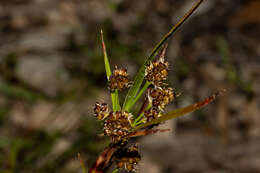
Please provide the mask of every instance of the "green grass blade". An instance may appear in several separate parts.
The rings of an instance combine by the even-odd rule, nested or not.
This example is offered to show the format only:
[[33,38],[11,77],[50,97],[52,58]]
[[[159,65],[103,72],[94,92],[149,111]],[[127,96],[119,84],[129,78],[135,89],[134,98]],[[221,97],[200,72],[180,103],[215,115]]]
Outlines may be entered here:
[[157,124],[168,120],[182,116],[186,114],[194,111],[199,109],[213,101],[218,95],[225,91],[225,90],[218,92],[209,97],[202,101],[192,105],[182,108],[177,109],[162,115],[162,116],[149,122],[142,124],[136,127],[134,130],[139,130],[137,129],[144,128],[150,126],[154,124]]
[[[108,58],[105,44],[103,35],[103,31],[101,30],[102,47],[103,49],[104,57],[105,71],[106,69],[107,80],[109,80],[109,78],[111,75],[112,74]],[[119,102],[118,94],[118,90],[113,91],[115,92],[111,92],[111,97],[112,101],[113,111],[117,111],[121,109]]]
[[153,60],[154,56],[157,52],[162,46],[178,29],[192,14],[199,6],[203,1],[204,0],[199,0],[186,14],[182,17],[178,23],[174,25],[166,35],[164,35],[162,39],[156,45],[153,49],[149,56],[147,58],[144,64],[142,65],[137,74],[132,87],[129,90],[124,103],[123,108],[125,110],[129,111],[132,107],[134,104],[132,103],[136,96],[141,86],[144,79],[145,73],[145,68],[148,63]]

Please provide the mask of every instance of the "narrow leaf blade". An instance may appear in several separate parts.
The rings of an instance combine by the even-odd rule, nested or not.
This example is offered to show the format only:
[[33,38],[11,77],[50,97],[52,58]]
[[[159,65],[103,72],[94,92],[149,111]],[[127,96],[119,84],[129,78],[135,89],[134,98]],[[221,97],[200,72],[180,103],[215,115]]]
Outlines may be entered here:
[[167,34],[163,36],[163,37],[156,45],[153,49],[149,56],[147,58],[144,64],[142,65],[137,74],[132,87],[129,90],[124,103],[123,108],[125,110],[129,111],[134,104],[131,104],[131,103],[135,98],[141,86],[144,79],[145,73],[145,68],[148,63],[153,60],[155,56],[154,56],[164,43],[175,33],[178,29],[192,14],[199,6],[203,1],[204,0],[199,0],[186,14],[182,17],[178,23],[173,26]]
[[111,72],[110,65],[108,59],[106,48],[106,46],[104,40],[103,32],[101,29],[101,35],[102,45],[104,57],[104,61],[105,67],[107,78],[109,81],[109,78],[112,73]]
[[[107,80],[109,80],[109,78],[111,75],[112,74],[109,62],[107,54],[105,42],[104,41],[103,32],[101,29],[101,35],[102,45],[104,57],[104,61],[105,67],[106,72]],[[113,91],[115,92],[111,92],[111,97],[113,109],[113,111],[117,111],[121,109],[119,102],[118,94],[118,90]]]
[[168,120],[182,116],[188,113],[190,113],[201,108],[205,106],[211,102],[220,94],[226,90],[223,90],[216,93],[202,101],[191,105],[186,107],[177,109],[167,113],[158,118],[146,123],[140,125],[135,128],[135,130],[142,128],[144,128],[150,126],[154,124],[157,124]]

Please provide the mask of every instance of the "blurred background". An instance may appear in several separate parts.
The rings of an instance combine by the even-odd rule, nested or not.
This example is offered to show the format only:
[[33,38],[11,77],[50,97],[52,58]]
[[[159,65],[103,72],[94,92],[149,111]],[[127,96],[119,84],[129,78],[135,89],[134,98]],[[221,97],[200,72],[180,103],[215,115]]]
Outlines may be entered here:
[[[131,80],[153,47],[193,4],[195,0],[38,0],[0,0],[0,173],[70,173],[81,172],[76,153],[81,153],[82,158],[89,167],[96,157],[109,142],[107,138],[98,136],[102,131],[102,123],[95,120],[92,108],[96,101],[111,103],[107,87],[100,40],[100,28],[104,31],[111,66],[127,67]],[[260,172],[260,16],[260,0],[207,0],[170,40],[166,58],[170,63],[169,84],[182,94],[167,109],[174,109],[194,103],[223,88],[229,89],[227,93],[205,108],[194,113],[165,123],[160,128],[171,128],[170,132],[157,134],[135,139],[140,146],[142,155],[139,172],[146,173],[254,173]]]

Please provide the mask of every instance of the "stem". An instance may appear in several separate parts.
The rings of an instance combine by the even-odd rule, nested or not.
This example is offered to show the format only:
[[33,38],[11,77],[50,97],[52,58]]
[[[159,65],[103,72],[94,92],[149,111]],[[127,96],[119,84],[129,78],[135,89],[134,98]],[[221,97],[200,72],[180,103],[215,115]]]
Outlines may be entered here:
[[105,173],[107,169],[111,166],[111,160],[113,156],[118,150],[126,145],[119,145],[122,143],[112,144],[112,143],[107,147],[106,147],[102,153],[98,156],[95,162],[89,170],[89,172],[87,173]]
[[130,108],[137,102],[146,90],[151,84],[150,82],[146,81],[145,85],[143,87],[138,94],[131,103],[131,105],[129,105]]
[[145,85],[143,87],[135,98],[133,102],[133,104],[135,104],[143,94],[150,85],[151,83],[147,81],[146,81]]
[[[138,116],[135,120],[133,124],[133,127],[135,127],[140,124],[140,121],[144,114],[142,110],[141,114],[138,114]],[[147,110],[151,108],[153,106],[149,103],[145,108],[144,110]]]

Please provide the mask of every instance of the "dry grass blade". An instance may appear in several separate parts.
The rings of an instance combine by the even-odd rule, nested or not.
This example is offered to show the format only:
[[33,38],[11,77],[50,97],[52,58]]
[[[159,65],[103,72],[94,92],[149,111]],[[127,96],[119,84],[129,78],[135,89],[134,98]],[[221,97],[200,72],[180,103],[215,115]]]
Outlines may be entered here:
[[202,101],[186,107],[178,109],[175,110],[167,113],[163,115],[157,119],[155,119],[151,121],[140,125],[135,128],[135,130],[136,130],[150,126],[154,124],[157,124],[168,120],[171,119],[182,116],[186,114],[194,111],[199,109],[213,101],[217,96],[226,91],[227,90],[223,90],[216,93]]

